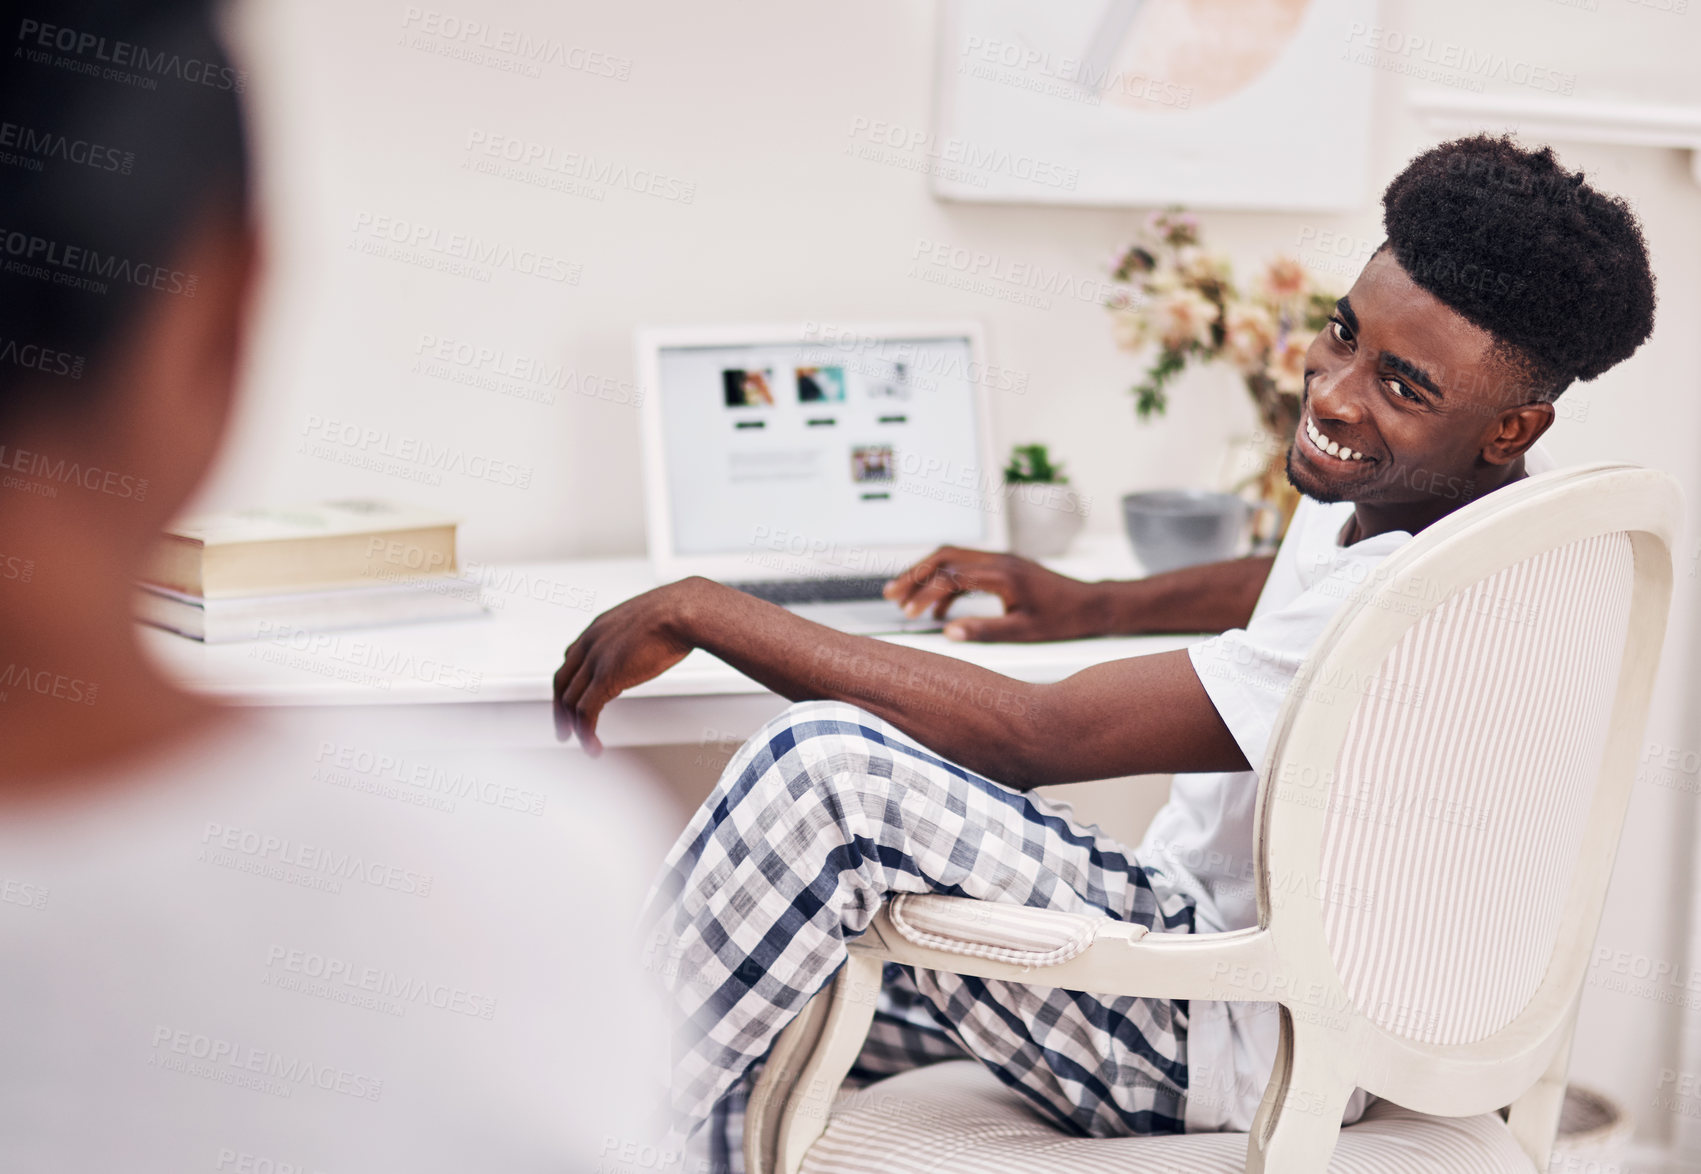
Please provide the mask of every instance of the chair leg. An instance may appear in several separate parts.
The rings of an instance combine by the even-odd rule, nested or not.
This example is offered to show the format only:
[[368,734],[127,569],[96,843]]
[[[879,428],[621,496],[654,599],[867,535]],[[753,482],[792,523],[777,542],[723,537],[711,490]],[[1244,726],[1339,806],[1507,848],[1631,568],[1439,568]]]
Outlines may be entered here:
[[819,1042],[834,984],[830,983],[812,997],[776,1038],[747,1101],[744,1119],[743,1147],[747,1174],[775,1174],[778,1128],[797,1079],[796,1065],[813,1052]]
[[1564,1030],[1564,1037],[1544,1075],[1509,1107],[1508,1125],[1519,1145],[1534,1162],[1538,1170],[1546,1170],[1550,1164],[1552,1147],[1556,1137],[1566,1090],[1571,1047],[1575,1024],[1574,1017]]
[[748,1101],[745,1118],[744,1152],[747,1174],[796,1174],[810,1145],[824,1132],[834,1097],[865,1042],[880,990],[883,960],[853,947],[843,967],[829,984],[815,995],[776,1039]]
[[1255,1174],[1253,1156],[1262,1154],[1262,1140],[1269,1136],[1292,1068],[1293,1034],[1291,1018],[1285,1009],[1280,1009],[1277,1053],[1259,1106],[1249,1132],[1248,1174]]
[[1269,1083],[1249,1135],[1246,1174],[1315,1174],[1326,1169],[1338,1140],[1342,1117],[1355,1086],[1344,1074],[1337,1033],[1326,1031],[1297,1031],[1287,1008],[1281,1010],[1278,1052]]

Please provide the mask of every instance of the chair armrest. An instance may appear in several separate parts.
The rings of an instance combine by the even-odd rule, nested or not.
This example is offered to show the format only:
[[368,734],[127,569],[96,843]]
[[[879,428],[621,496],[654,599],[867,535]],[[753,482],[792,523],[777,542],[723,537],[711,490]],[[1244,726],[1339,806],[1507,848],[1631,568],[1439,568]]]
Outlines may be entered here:
[[1217,934],[1153,934],[1143,925],[1111,918],[934,894],[903,894],[886,901],[865,933],[848,943],[850,949],[887,961],[934,970],[1116,996],[1233,1001],[1276,1001],[1284,994],[1278,962],[1268,932],[1257,928]]
[[[901,894],[887,902],[888,921],[905,940],[916,945],[1025,966],[1049,966],[1066,962],[1090,946],[1107,917],[1101,914],[1078,914],[990,901],[925,894]],[[1129,923],[1130,930],[1144,936],[1147,928]]]
[[863,1045],[880,993],[884,961],[948,972],[1114,996],[1233,1001],[1273,1001],[1286,994],[1271,937],[1261,928],[1217,934],[1153,934],[1144,926],[1111,918],[934,894],[903,894],[887,899],[863,934],[847,942],[849,959],[835,977],[779,1035],[750,1095],[745,1122],[745,1166],[754,1174],[796,1174],[808,1149],[825,1129],[835,1095]]

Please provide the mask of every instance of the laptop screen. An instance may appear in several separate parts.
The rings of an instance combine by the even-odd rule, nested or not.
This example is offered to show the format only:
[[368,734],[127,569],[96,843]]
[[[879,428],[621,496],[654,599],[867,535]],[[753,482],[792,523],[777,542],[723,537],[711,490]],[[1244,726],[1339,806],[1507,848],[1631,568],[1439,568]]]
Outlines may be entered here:
[[[770,551],[812,555],[825,573],[888,573],[900,568],[869,565],[873,548],[985,543],[992,533],[988,496],[998,493],[999,470],[981,468],[973,345],[968,337],[878,339],[865,337],[743,345],[663,346],[657,356],[657,388],[675,554],[722,555]],[[752,579],[761,577],[761,560],[753,560]]]

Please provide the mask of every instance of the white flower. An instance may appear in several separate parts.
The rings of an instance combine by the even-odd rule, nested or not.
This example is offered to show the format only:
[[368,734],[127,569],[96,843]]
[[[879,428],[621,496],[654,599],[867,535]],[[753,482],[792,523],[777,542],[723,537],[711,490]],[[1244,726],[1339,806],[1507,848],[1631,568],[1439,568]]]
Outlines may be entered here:
[[1185,284],[1178,273],[1167,264],[1162,264],[1147,276],[1144,287],[1149,302],[1163,295],[1186,288]]
[[1253,374],[1263,369],[1269,353],[1277,338],[1277,323],[1272,313],[1264,307],[1244,302],[1236,302],[1227,306],[1224,315],[1225,340],[1224,355],[1242,374]]
[[1113,311],[1134,310],[1143,307],[1148,299],[1143,286],[1127,282],[1119,282],[1108,285],[1104,304]]
[[1258,279],[1258,288],[1272,303],[1281,304],[1297,300],[1305,295],[1309,288],[1309,277],[1303,265],[1295,257],[1281,256],[1271,260]]
[[1278,390],[1295,394],[1303,393],[1304,387],[1305,354],[1317,332],[1291,328],[1279,342],[1272,356],[1270,366],[1271,375]]
[[1158,298],[1152,311],[1152,326],[1165,349],[1182,350],[1195,343],[1208,347],[1211,340],[1210,329],[1217,316],[1217,308],[1213,303],[1194,290],[1182,288],[1169,291]]
[[1141,351],[1152,341],[1152,330],[1150,317],[1143,309],[1127,306],[1112,309],[1112,329],[1114,341],[1118,347],[1130,351]]
[[1232,274],[1232,261],[1226,254],[1219,251],[1208,251],[1197,245],[1185,245],[1177,250],[1175,264],[1180,276],[1188,282],[1196,285],[1211,281],[1227,282]]
[[1195,242],[1198,238],[1199,220],[1194,214],[1177,208],[1150,213],[1145,224],[1150,235],[1172,245],[1183,245]]

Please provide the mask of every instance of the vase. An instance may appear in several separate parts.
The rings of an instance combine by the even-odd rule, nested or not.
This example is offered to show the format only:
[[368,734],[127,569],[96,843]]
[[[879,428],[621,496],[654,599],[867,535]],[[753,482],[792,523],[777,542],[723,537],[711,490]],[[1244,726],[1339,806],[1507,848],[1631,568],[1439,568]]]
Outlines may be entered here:
[[1031,559],[1056,557],[1064,555],[1084,525],[1085,512],[1079,495],[1075,489],[1065,484],[1028,482],[1005,485],[1006,512],[1012,553]]
[[1255,549],[1273,550],[1284,536],[1301,497],[1286,476],[1286,459],[1298,427],[1300,415],[1300,395],[1279,390],[1267,375],[1258,374],[1245,376],[1247,388],[1257,410],[1262,431],[1258,440],[1260,459],[1257,470],[1240,488],[1253,487],[1257,499],[1274,507],[1267,517],[1260,519],[1254,537]]

